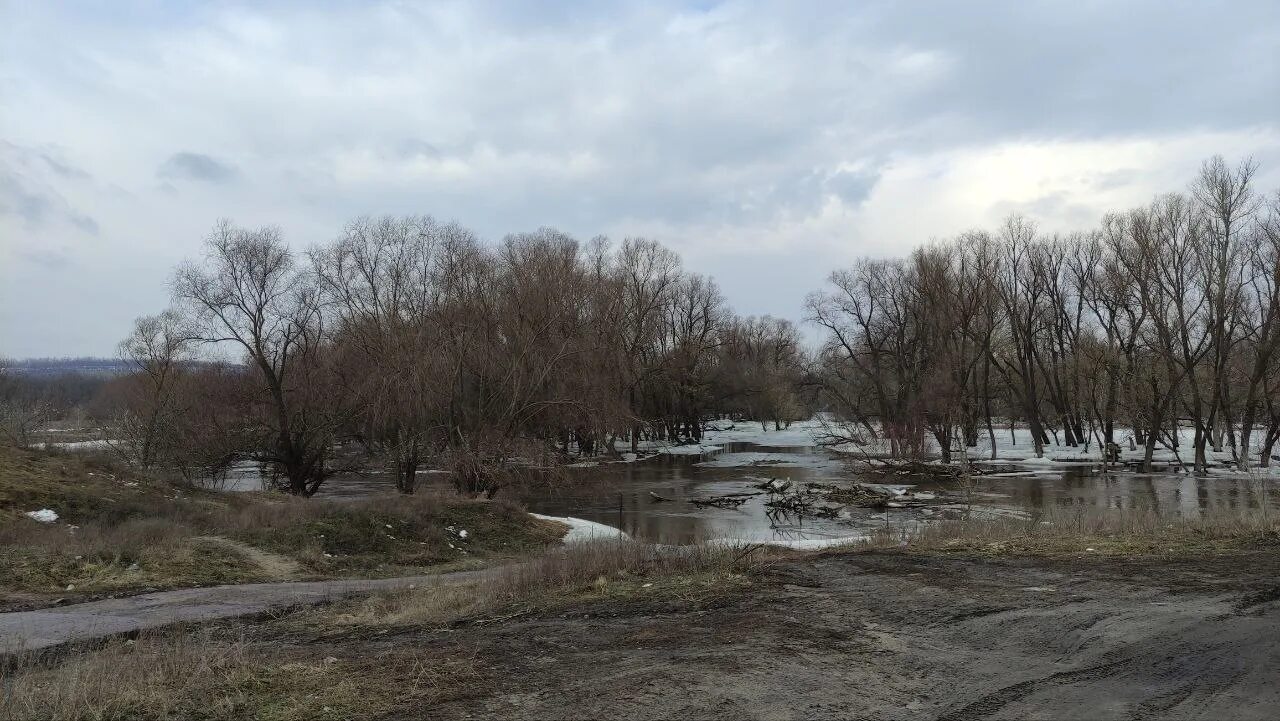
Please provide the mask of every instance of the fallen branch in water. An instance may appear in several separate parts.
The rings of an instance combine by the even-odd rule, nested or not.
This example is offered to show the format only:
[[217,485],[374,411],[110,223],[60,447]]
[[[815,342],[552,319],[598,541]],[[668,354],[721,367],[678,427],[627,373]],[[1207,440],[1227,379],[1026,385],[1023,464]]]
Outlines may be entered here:
[[700,507],[736,508],[747,502],[750,496],[744,497],[736,495],[732,496],[722,496],[689,500],[694,505]]
[[775,478],[770,478],[769,480],[762,483],[757,484],[756,487],[766,492],[773,494],[779,494],[784,493],[791,488],[792,483],[788,478],[781,481]]

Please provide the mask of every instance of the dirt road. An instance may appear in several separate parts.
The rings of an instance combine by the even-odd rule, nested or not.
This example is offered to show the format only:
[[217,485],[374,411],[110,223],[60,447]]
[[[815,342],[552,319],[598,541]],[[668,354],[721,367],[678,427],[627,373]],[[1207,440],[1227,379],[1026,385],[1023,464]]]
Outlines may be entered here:
[[778,564],[747,590],[695,608],[675,602],[605,603],[464,632],[423,632],[403,639],[432,654],[471,654],[488,673],[479,697],[455,700],[432,709],[432,717],[563,719],[765,718],[1010,719],[1273,719],[1280,713],[1280,554],[1274,550],[1189,560],[1133,561],[1084,558],[1053,561],[987,560],[886,553],[844,554]]
[[239,584],[156,592],[60,607],[0,614],[0,654],[36,650],[185,622],[202,622],[253,615],[277,609],[318,604],[361,593],[404,588],[471,582],[493,572],[488,570],[385,579]]

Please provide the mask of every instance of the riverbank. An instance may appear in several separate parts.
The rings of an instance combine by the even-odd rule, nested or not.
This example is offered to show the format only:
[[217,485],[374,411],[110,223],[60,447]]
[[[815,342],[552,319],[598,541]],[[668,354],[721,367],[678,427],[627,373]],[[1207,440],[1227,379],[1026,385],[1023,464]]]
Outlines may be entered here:
[[531,516],[513,502],[464,499],[451,494],[386,497],[347,502],[295,498],[263,493],[221,493],[168,482],[93,456],[2,448],[0,452],[0,610],[12,611],[164,589],[237,583],[390,577],[471,569],[534,555],[559,542],[569,530],[565,524]]
[[148,634],[92,650],[20,662],[6,672],[13,719],[46,714],[59,717],[308,718],[505,718],[987,718],[1268,718],[1280,697],[1270,671],[1280,619],[1280,532],[1273,519],[1252,515],[1235,523],[1146,525],[1121,519],[1061,528],[1056,547],[1025,542],[1038,534],[1028,526],[955,526],[951,539],[941,535],[907,544],[802,554],[752,546],[694,547],[674,555],[628,541],[587,544],[450,589],[402,591],[248,622],[223,622]]

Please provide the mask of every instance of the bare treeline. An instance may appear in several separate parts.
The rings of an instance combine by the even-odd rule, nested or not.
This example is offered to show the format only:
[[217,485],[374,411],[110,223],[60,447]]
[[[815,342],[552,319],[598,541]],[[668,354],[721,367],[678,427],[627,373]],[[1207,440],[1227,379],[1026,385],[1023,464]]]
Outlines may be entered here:
[[995,418],[1027,424],[1038,456],[1052,435],[1069,447],[1094,442],[1102,449],[1124,440],[1143,446],[1147,469],[1157,445],[1177,448],[1179,424],[1193,428],[1192,461],[1197,472],[1206,469],[1206,448],[1229,453],[1239,466],[1268,465],[1280,431],[1280,192],[1267,197],[1255,187],[1256,164],[1247,160],[1233,167],[1217,156],[1205,162],[1187,192],[1160,196],[1146,206],[1108,214],[1096,230],[1062,236],[1042,234],[1030,220],[1012,215],[995,232],[975,231],[918,249],[903,259],[863,261],[830,277],[831,288],[809,297],[809,318],[827,331],[821,369],[834,406],[851,439],[884,438],[896,456],[921,454],[928,440],[948,460],[959,447],[975,447],[984,434],[995,458]]
[[[470,230],[425,216],[356,219],[334,242],[302,255],[292,252],[274,228],[247,229],[221,222],[207,238],[205,258],[179,267],[173,282],[174,307],[163,315],[140,319],[121,352],[136,364],[118,408],[121,443],[140,465],[166,465],[205,475],[243,459],[262,463],[288,492],[310,496],[350,455],[338,451],[355,447],[385,462],[401,492],[413,492],[418,471],[427,464],[450,471],[459,492],[493,494],[514,470],[636,448],[644,440],[698,440],[705,417],[734,413],[784,424],[803,415],[794,391],[804,360],[796,330],[788,321],[734,317],[711,279],[683,270],[677,254],[653,241],[631,238],[615,246],[602,237],[583,244],[554,229],[509,236],[496,245],[482,243]],[[233,348],[241,362],[222,365],[189,361],[209,348]]]

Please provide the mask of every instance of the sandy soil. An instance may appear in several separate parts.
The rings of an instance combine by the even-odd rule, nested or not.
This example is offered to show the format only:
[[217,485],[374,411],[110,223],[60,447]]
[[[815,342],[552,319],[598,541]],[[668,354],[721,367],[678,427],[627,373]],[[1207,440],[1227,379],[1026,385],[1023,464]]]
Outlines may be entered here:
[[1161,561],[1072,558],[1050,561],[980,559],[885,553],[836,554],[775,564],[746,590],[691,604],[677,600],[600,603],[484,627],[408,633],[376,644],[414,644],[420,652],[474,657],[487,679],[471,697],[433,706],[432,718],[625,719],[704,718],[1070,719],[1275,719],[1280,704],[1280,551],[1270,549],[1205,558]]

